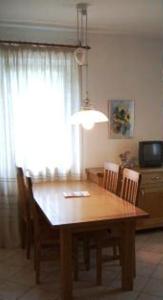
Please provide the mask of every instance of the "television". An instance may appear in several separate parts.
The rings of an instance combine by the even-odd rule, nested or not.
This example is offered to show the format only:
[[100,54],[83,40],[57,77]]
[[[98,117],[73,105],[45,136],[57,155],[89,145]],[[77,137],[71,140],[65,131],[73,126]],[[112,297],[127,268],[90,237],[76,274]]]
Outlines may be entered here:
[[161,141],[157,141],[157,140],[155,141],[140,141],[139,144],[139,163],[140,167],[160,167],[162,166],[163,158],[163,142]]

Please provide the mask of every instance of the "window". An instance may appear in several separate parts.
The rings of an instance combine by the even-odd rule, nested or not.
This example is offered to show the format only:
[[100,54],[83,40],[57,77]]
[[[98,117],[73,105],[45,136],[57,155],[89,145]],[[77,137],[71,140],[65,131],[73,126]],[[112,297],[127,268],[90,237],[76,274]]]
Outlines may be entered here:
[[[5,154],[11,157],[8,141],[11,145],[12,157],[15,156],[15,163],[31,170],[35,176],[47,177],[48,176],[55,177],[80,176],[80,136],[79,129],[71,126],[70,121],[70,117],[73,112],[79,108],[80,101],[79,92],[79,79],[78,68],[74,60],[73,52],[55,50],[51,48],[40,48],[10,47],[4,46],[0,48],[1,80],[1,85],[0,94],[2,105],[1,109],[6,117],[4,118],[6,135],[4,138],[4,151],[8,150]],[[10,165],[6,163],[6,169]]]

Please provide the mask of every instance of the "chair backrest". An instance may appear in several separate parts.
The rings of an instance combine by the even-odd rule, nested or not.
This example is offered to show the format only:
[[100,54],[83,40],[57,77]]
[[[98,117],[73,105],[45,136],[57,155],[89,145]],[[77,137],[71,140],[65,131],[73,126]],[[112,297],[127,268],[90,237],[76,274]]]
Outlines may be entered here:
[[29,196],[31,200],[33,197],[32,182],[32,180],[29,174],[28,173],[25,177],[26,188],[27,190],[28,198]]
[[30,218],[30,213],[28,200],[26,192],[25,181],[23,169],[20,167],[16,167],[17,178],[18,194],[19,214],[20,212],[21,217],[28,219]]
[[116,194],[117,193],[118,183],[119,178],[120,166],[118,164],[110,162],[105,162],[104,165],[104,172],[103,183],[103,187],[111,192]]
[[141,174],[138,172],[137,171],[125,168],[124,167],[122,179],[122,184],[121,188],[120,197],[129,202],[135,205],[137,205],[139,193],[141,180]]
[[35,242],[39,237],[41,234],[40,221],[42,218],[41,219],[41,214],[38,210],[37,204],[35,202],[33,196],[33,190],[32,186],[33,186],[32,182],[32,178],[31,178],[30,174],[26,173],[25,180],[26,191],[28,199],[28,202],[30,206],[31,213],[33,217],[33,221],[34,237]]

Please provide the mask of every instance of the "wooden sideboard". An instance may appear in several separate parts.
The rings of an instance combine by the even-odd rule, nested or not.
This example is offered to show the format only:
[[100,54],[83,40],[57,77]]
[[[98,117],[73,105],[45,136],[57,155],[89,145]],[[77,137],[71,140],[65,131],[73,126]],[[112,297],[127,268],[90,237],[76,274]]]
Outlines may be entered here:
[[[142,175],[142,179],[138,204],[138,206],[150,214],[150,217],[145,219],[139,220],[137,222],[137,229],[139,230],[153,228],[163,227],[163,168],[136,168],[136,170],[140,172]],[[102,186],[103,176],[103,168],[88,168],[86,169],[87,179],[96,183],[101,186]]]
[[104,169],[102,167],[100,168],[87,168],[86,170],[87,180],[89,180],[96,183],[101,186],[102,186],[103,178],[103,173]]

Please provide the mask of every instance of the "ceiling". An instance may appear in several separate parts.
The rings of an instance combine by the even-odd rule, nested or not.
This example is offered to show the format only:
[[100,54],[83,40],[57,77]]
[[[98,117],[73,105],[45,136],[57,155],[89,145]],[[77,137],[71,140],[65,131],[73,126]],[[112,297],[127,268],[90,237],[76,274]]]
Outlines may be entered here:
[[163,37],[163,0],[89,0],[85,1],[69,0],[0,0],[0,26],[5,27],[12,27],[23,26],[28,27],[28,26],[36,28],[37,27],[59,28],[76,29],[76,4],[84,2],[88,3],[88,25],[89,31],[96,32],[114,34],[129,34],[144,35],[156,37]]

